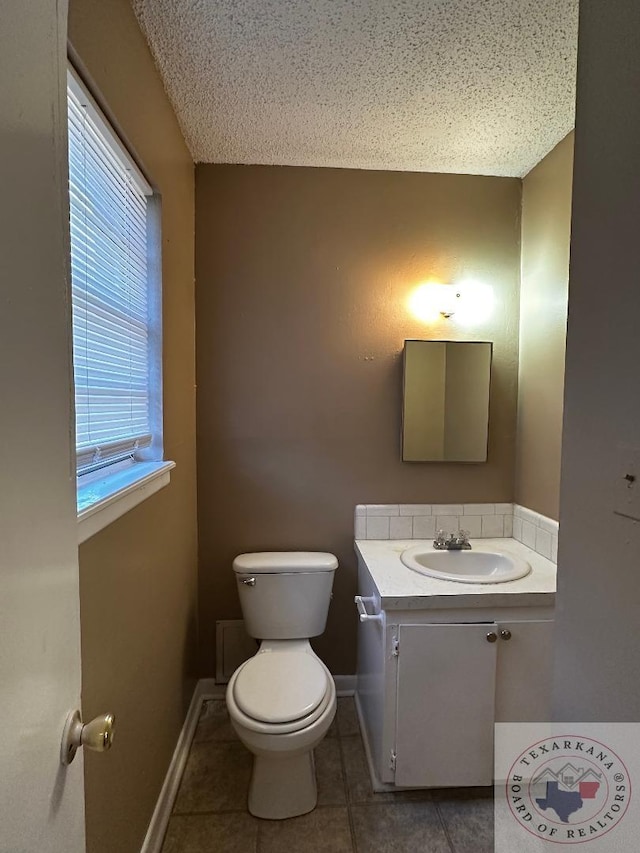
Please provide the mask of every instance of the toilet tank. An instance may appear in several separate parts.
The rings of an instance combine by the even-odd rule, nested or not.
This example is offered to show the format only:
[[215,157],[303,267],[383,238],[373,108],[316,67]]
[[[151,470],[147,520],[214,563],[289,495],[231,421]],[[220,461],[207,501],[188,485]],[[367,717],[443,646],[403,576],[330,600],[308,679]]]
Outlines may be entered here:
[[334,575],[338,562],[334,555],[321,552],[262,552],[238,555],[233,564],[246,629],[249,635],[259,640],[278,639],[302,639],[314,637],[323,633],[325,629]]

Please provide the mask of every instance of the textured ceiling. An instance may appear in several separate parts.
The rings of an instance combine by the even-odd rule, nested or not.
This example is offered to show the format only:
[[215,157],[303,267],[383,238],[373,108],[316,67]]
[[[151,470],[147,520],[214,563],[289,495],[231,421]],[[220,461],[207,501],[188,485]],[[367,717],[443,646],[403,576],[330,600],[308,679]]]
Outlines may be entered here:
[[131,0],[147,38],[195,161],[340,167],[523,176],[573,127],[578,0]]

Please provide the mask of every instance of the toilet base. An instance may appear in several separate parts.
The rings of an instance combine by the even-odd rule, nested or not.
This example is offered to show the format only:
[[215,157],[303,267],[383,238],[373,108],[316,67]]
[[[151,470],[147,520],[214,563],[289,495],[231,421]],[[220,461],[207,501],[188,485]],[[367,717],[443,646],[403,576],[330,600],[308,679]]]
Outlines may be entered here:
[[313,750],[291,756],[279,754],[267,757],[255,754],[248,798],[248,809],[251,814],[259,818],[277,820],[289,818],[304,814],[314,809],[317,803],[317,791]]

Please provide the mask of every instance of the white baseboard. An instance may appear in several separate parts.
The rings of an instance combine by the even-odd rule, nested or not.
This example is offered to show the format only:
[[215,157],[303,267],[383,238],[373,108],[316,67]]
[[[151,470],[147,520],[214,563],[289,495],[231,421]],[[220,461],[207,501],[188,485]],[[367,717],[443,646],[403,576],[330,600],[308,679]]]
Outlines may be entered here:
[[[143,844],[140,853],[160,853],[169,820],[182,777],[200,714],[202,703],[208,699],[225,699],[226,684],[217,684],[214,678],[205,678],[197,682],[185,720],[181,731],[157,802]],[[339,675],[334,677],[338,697],[354,696],[356,683],[356,675]]]
[[[213,695],[216,687],[214,679],[202,679],[197,682],[162,788],[157,802],[141,849],[141,853],[161,853],[164,838],[174,803],[182,777],[199,718],[202,702]],[[224,695],[222,691],[220,699]]]
[[376,773],[374,761],[362,710],[357,693],[355,696],[355,704],[365,755],[367,767],[373,791],[378,792],[397,790],[395,786],[381,782]]
[[355,702],[356,710],[365,753],[366,762],[369,773],[372,788],[374,792],[395,792],[407,790],[417,790],[414,788],[408,788],[389,783],[382,782],[378,777],[373,758],[373,754],[369,740],[367,728],[365,724],[364,716],[357,692],[355,695]]
[[333,677],[336,687],[336,692],[338,697],[347,697],[355,695],[356,683],[356,675],[335,675]]
[[226,694],[227,684],[225,683],[219,683],[213,678],[205,678],[199,680],[197,687],[202,702],[208,699],[224,699]]

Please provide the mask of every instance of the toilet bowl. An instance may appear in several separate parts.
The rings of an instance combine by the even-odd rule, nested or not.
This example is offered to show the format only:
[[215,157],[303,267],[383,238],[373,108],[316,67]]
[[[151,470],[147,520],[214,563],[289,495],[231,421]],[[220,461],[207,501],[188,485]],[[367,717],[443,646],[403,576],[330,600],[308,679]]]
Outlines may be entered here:
[[[270,819],[282,819],[306,813],[316,807],[317,795],[313,750],[324,738],[336,714],[336,694],[334,681],[326,667],[314,653],[308,641],[298,641],[296,651],[292,651],[289,641],[281,641],[279,648],[267,642],[263,643],[258,653],[234,672],[227,689],[227,705],[232,725],[239,738],[254,755],[254,762],[248,800],[249,811],[255,816]],[[307,676],[302,687],[295,679],[297,663],[302,663]],[[271,689],[260,693],[267,677],[271,682]],[[304,666],[306,658],[316,671]],[[265,673],[260,672],[263,662]]]
[[254,757],[248,801],[249,811],[255,816],[268,819],[283,819],[310,812],[317,804],[317,794],[313,750],[324,738],[336,714],[336,694],[334,681],[328,669],[312,649],[308,638],[324,631],[336,561],[334,555],[305,552],[270,552],[237,556],[234,564],[247,632],[262,641],[258,652],[235,671],[227,687],[226,698],[231,723],[238,736]]

